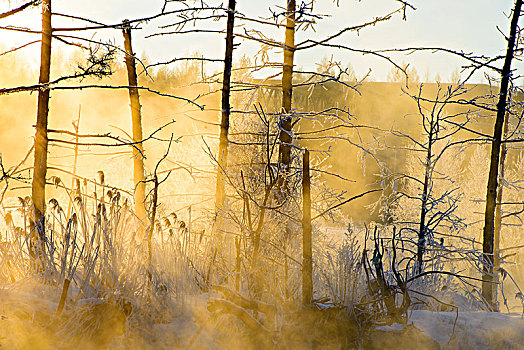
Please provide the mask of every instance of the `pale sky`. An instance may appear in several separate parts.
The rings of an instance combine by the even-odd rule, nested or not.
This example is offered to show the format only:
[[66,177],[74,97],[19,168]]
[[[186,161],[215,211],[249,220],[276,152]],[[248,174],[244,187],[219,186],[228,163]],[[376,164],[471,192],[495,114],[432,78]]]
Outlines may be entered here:
[[[488,55],[502,54],[505,50],[505,42],[497,27],[507,34],[510,22],[505,16],[514,4],[512,0],[411,0],[417,10],[407,10],[407,21],[403,21],[400,15],[395,15],[392,19],[361,31],[359,35],[351,32],[344,34],[332,42],[362,49],[398,48],[417,46],[436,46]],[[175,22],[176,17],[169,17],[142,25],[142,30],[134,32],[134,49],[140,55],[145,52],[152,62],[169,60],[175,57],[183,57],[198,52],[212,58],[223,58],[224,35],[198,33],[194,34],[157,37],[146,39],[146,35],[159,30],[158,25]],[[334,0],[316,0],[316,12],[331,14],[330,18],[319,21],[315,27],[316,31],[298,32],[296,42],[309,38],[321,39],[347,26],[358,24],[383,15],[398,7],[399,3],[393,0],[339,0],[339,7]],[[125,19],[131,19],[155,15],[162,8],[163,0],[53,0],[53,11],[86,17],[109,24],[118,23]],[[311,50],[297,51],[296,56],[296,65],[307,70],[314,70],[316,62],[331,55],[345,66],[350,63],[359,78],[372,68],[372,77],[378,81],[384,81],[391,69],[391,65],[382,60],[370,56],[323,48],[316,48]],[[438,72],[445,82],[462,63],[449,55],[424,53],[407,56],[395,56],[398,63],[405,61],[414,66],[422,80],[427,74],[432,79]],[[237,0],[237,10],[253,17],[266,17],[270,15],[269,9],[285,5],[285,0],[259,1]],[[35,9],[0,21],[0,25],[13,25],[26,26],[38,30],[40,26],[40,9]],[[7,48],[33,40],[37,35],[12,33],[3,30],[1,40]],[[244,54],[253,57],[259,48],[258,44],[237,38],[235,43],[242,43],[234,54],[235,59]],[[123,39],[119,30],[108,30],[88,33],[99,39],[111,39],[120,45]],[[218,22],[206,21],[201,28],[225,29],[225,19]],[[39,56],[38,44],[23,50],[36,62]],[[269,36],[282,41],[284,32],[271,29],[265,32]],[[22,4],[21,0],[4,1],[0,6],[2,12],[11,6]],[[54,17],[54,27],[72,24]],[[63,44],[56,42],[54,47],[69,50]],[[280,61],[282,55],[278,53],[272,59]],[[243,33],[243,29],[238,27],[237,32]],[[78,21],[75,25],[84,25]]]

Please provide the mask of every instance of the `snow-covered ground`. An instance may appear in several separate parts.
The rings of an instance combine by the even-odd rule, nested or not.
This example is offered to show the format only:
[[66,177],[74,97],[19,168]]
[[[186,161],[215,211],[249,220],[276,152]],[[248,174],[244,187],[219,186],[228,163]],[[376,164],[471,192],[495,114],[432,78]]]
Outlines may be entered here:
[[[115,307],[105,300],[82,300],[67,307],[60,322],[55,315],[58,295],[56,288],[27,281],[0,290],[0,348],[13,349],[37,348],[41,349],[68,348],[83,349],[87,343],[91,349],[208,349],[241,348],[252,348],[245,341],[249,334],[244,324],[234,316],[215,314],[207,309],[208,302],[214,297],[206,293],[189,296],[176,312],[161,321],[142,323],[139,313],[124,320]],[[401,348],[385,339],[393,339],[398,336],[405,338],[397,344],[414,344],[401,349],[428,349],[426,336],[437,342],[441,349],[524,349],[524,320],[520,314],[497,313],[480,311],[436,312],[424,310],[409,310],[408,326],[397,324],[377,328],[377,334],[384,336],[383,342],[389,343],[389,350]],[[279,340],[285,342],[286,333],[277,330],[272,332],[276,338],[275,348],[279,348]],[[416,327],[415,333],[412,326]]]
[[443,349],[524,349],[524,321],[522,315],[479,311],[475,312],[471,311],[447,312],[434,312],[423,310],[415,310],[410,312],[409,322],[413,324],[427,335],[439,343]]

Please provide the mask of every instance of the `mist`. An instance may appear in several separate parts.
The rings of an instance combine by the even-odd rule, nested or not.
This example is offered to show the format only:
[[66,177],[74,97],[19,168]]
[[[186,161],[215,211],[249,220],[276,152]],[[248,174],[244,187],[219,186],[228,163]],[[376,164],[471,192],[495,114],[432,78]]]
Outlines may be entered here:
[[[524,344],[522,235],[524,155],[522,149],[523,94],[519,82],[521,0],[499,10],[511,14],[502,28],[506,39],[497,50],[455,50],[452,41],[439,43],[391,41],[398,47],[385,45],[384,38],[362,43],[359,32],[401,32],[399,25],[427,8],[417,2],[394,2],[386,7],[359,4],[350,18],[372,11],[373,19],[357,18],[360,25],[341,24],[338,11],[347,12],[347,4],[270,3],[270,17],[250,13],[254,8],[233,0],[227,4],[168,1],[139,18],[124,10],[120,19],[112,8],[73,14],[65,4],[47,1],[12,1],[0,16],[1,30],[41,38],[31,44],[3,42],[0,51],[0,347],[15,349],[259,349],[263,348],[294,349],[406,349],[505,348]],[[433,33],[436,28],[415,18],[420,33]],[[39,15],[43,26],[34,28]]]

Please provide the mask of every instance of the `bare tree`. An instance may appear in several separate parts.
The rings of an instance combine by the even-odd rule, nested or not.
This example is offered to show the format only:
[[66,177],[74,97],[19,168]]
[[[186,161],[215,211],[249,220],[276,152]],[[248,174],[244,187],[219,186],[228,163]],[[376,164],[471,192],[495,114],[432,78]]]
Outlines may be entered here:
[[225,171],[227,167],[228,147],[228,139],[231,109],[230,102],[231,78],[231,73],[233,58],[233,37],[236,0],[229,0],[227,18],[226,41],[222,88],[222,99],[221,103],[222,107],[222,116],[220,126],[220,133],[218,157],[218,167],[216,191],[216,204],[217,212],[224,207],[226,198],[225,193]]
[[48,125],[49,101],[50,91],[46,85],[50,80],[51,50],[52,31],[51,20],[51,0],[44,0],[42,3],[42,33],[40,71],[39,82],[42,86],[38,93],[38,100],[34,157],[34,171],[32,183],[32,195],[34,215],[34,219],[39,240],[43,242],[45,234],[45,218],[44,216],[46,204],[45,190],[47,167],[48,139],[47,129]]
[[496,285],[493,278],[495,217],[495,213],[497,194],[497,186],[499,174],[499,166],[504,120],[507,105],[508,89],[512,74],[511,69],[511,64],[514,57],[517,35],[519,34],[518,21],[521,15],[522,0],[516,0],[513,10],[513,15],[510,26],[510,32],[507,38],[508,45],[504,60],[504,64],[500,73],[501,77],[500,89],[498,102],[496,108],[496,116],[491,147],[490,166],[487,189],[483,236],[483,273],[482,294],[486,301],[495,308],[494,289]]
[[[459,111],[450,112],[452,103],[465,98],[471,92],[463,83],[445,86],[437,84],[435,98],[429,99],[423,96],[424,85],[420,85],[416,94],[411,93],[407,90],[403,90],[416,104],[418,110],[416,116],[421,118],[422,138],[396,130],[391,131],[393,135],[407,141],[407,146],[391,147],[389,150],[398,148],[407,154],[415,154],[417,162],[422,168],[422,175],[418,176],[410,172],[391,171],[386,168],[382,169],[384,174],[383,183],[392,187],[382,195],[385,201],[379,201],[386,222],[393,218],[395,223],[416,234],[416,239],[413,243],[416,247],[416,271],[421,274],[424,269],[424,256],[428,245],[435,246],[435,234],[443,228],[450,231],[463,229],[462,219],[456,216],[455,212],[457,208],[460,196],[454,183],[453,175],[442,170],[445,162],[447,153],[460,150],[466,142],[472,142],[478,140],[463,139],[461,133],[470,123],[477,111],[466,109]],[[413,211],[408,210],[407,202],[417,202]]]
[[[498,282],[499,271],[501,266],[500,251],[500,246],[502,223],[502,208],[503,190],[504,188],[503,183],[505,172],[505,162],[507,154],[507,144],[502,142],[499,163],[499,179],[496,200],[496,204],[494,222],[493,252],[494,254],[494,280]],[[506,110],[504,121],[503,139],[507,139],[509,126],[509,112]],[[493,298],[495,305],[497,301],[496,287],[494,291],[495,294]],[[511,93],[509,98],[511,101]]]
[[135,213],[142,224],[142,228],[147,227],[147,213],[145,207],[145,182],[142,139],[143,141],[141,106],[137,87],[138,86],[135,62],[135,54],[133,53],[131,39],[131,27],[128,21],[124,21],[123,26],[123,31],[125,51],[125,63],[126,63],[129,88],[129,94],[132,118],[132,132],[133,142],[137,142],[133,148],[133,164],[134,184],[135,188],[134,195]]
[[280,174],[278,185],[280,191],[285,186],[284,182],[291,163],[292,121],[291,112],[293,88],[293,72],[295,45],[295,20],[296,0],[287,0],[287,5],[285,35],[285,39],[283,47],[283,52],[284,56],[283,60],[282,83],[282,112],[284,115],[281,121],[281,129],[279,137],[280,142],[279,151],[279,161],[284,170]]

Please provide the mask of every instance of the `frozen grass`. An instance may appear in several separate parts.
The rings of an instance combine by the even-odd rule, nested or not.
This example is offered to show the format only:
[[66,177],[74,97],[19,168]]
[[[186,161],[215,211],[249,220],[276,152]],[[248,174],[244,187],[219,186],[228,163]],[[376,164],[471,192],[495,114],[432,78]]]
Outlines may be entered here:
[[[129,208],[127,199],[121,197],[119,191],[109,190],[93,199],[77,190],[72,195],[72,211],[68,219],[66,212],[56,200],[51,200],[46,217],[46,239],[40,250],[35,244],[27,202],[21,198],[21,212],[8,214],[0,259],[0,335],[0,344],[9,348],[26,348],[26,344],[38,343],[40,348],[71,347],[79,342],[87,347],[104,347],[117,336],[128,335],[120,341],[125,345],[148,343],[152,325],[169,322],[183,312],[186,297],[200,291],[202,277],[196,272],[204,269],[207,240],[191,237],[181,223],[164,217],[164,226],[158,226],[151,246],[153,260],[148,262],[148,245],[140,225]],[[58,306],[66,281],[70,281],[64,308],[59,316]]]
[[[407,279],[415,274],[409,264],[413,243],[409,235],[392,242],[391,227],[362,228],[352,227],[337,235],[330,234],[320,225],[314,226],[314,307],[304,310],[300,305],[301,290],[300,240],[293,238],[299,227],[285,222],[279,215],[270,212],[265,220],[259,259],[253,259],[253,246],[241,220],[235,221],[234,212],[220,235],[211,235],[214,229],[211,219],[190,230],[176,215],[164,209],[154,226],[150,262],[148,245],[140,225],[129,206],[129,199],[107,186],[95,189],[96,196],[86,196],[86,189],[77,184],[76,189],[70,192],[71,208],[66,211],[57,200],[50,200],[46,220],[46,239],[40,254],[32,239],[28,200],[20,198],[20,210],[6,215],[0,260],[0,346],[20,350],[26,348],[151,349],[195,348],[200,349],[254,349],[267,347],[298,348],[356,348],[372,343],[367,334],[377,325],[383,327],[406,319],[392,319],[384,290],[376,289],[379,264],[384,271],[384,280],[394,291],[395,305],[399,306],[403,299],[396,282],[393,266]],[[497,346],[508,342],[503,338],[521,340],[522,323],[513,316],[470,313],[483,307],[474,293],[465,293],[472,286],[451,275],[430,274],[412,281],[409,286],[412,304],[407,318],[425,332],[420,337],[430,336],[442,346]],[[428,269],[450,271],[452,252],[435,245],[428,245]],[[63,309],[59,312],[59,302],[67,281],[71,281]],[[451,316],[458,317],[453,334]],[[392,243],[398,249],[395,263],[393,256]],[[401,337],[409,338],[409,332],[404,332],[401,324]],[[489,328],[491,320],[502,326]],[[476,333],[469,328],[469,323],[480,330]]]

